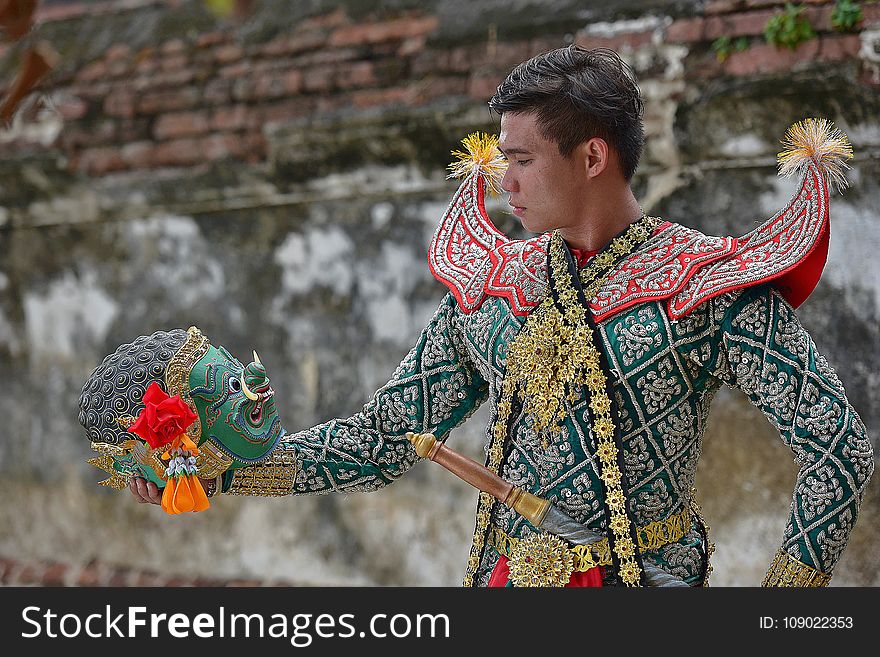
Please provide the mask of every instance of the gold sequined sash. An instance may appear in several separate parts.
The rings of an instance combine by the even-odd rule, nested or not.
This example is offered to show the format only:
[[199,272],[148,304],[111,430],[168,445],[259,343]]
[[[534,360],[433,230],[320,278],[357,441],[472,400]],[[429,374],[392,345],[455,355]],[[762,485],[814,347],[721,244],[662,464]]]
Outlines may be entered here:
[[[644,551],[654,551],[664,546],[681,540],[691,530],[691,516],[690,509],[685,509],[663,520],[653,522],[637,530],[639,548]],[[605,538],[593,544],[573,546],[569,548],[573,558],[572,572],[584,572],[594,567],[611,565],[613,562],[609,540]],[[509,559],[521,551],[523,539],[512,538],[496,526],[489,532],[489,543],[500,554]]]

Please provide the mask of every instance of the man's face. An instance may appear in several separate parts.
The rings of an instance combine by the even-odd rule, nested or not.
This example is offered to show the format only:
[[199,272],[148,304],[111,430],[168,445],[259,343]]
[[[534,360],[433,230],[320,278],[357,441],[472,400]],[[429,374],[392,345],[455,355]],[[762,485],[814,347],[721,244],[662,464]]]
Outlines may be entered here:
[[509,113],[502,114],[499,148],[508,160],[508,167],[501,184],[502,188],[509,193],[509,203],[527,231],[541,233],[574,225],[582,216],[588,181],[585,161],[579,154],[579,149],[569,158],[562,157],[557,144],[542,137],[535,114]]

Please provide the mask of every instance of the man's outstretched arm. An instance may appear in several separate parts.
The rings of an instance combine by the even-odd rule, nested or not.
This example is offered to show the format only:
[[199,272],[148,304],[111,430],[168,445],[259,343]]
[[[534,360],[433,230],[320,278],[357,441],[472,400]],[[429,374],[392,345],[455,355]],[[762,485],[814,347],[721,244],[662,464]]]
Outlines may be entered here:
[[455,324],[456,304],[453,296],[447,295],[409,353],[400,364],[387,384],[380,388],[359,413],[344,419],[334,419],[309,429],[285,435],[267,462],[227,473],[224,478],[224,491],[233,494],[262,495],[313,494],[337,491],[347,492],[375,490],[397,479],[419,459],[406,437],[406,432],[433,433],[444,440],[451,429],[463,422],[487,398],[488,386],[469,360]]

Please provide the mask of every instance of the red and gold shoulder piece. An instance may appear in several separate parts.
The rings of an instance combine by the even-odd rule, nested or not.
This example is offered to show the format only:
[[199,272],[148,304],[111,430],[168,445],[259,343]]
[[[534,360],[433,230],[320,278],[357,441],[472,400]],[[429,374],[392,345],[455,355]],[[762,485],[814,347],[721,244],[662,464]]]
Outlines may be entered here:
[[670,315],[674,318],[685,315],[702,302],[729,291],[771,281],[793,307],[801,305],[816,287],[826,262],[830,234],[829,211],[829,183],[840,191],[848,185],[843,171],[848,167],[844,161],[852,157],[852,149],[846,136],[825,119],[807,119],[790,127],[782,143],[787,149],[778,154],[779,174],[785,176],[800,173],[801,177],[797,190],[784,208],[757,228],[738,239],[736,248],[730,257],[703,266],[669,303]]
[[464,179],[443,216],[431,242],[428,259],[432,275],[448,287],[465,313],[475,311],[487,295],[507,298],[515,314],[525,317],[540,301],[546,292],[546,265],[548,236],[541,236],[528,240],[511,240],[494,226],[485,209],[485,193],[496,191],[505,166],[497,147],[497,137],[477,134],[469,136],[462,142],[467,152],[454,152],[459,161],[450,166],[453,175]]
[[696,230],[664,220],[654,231],[653,235],[612,273],[591,302],[591,309],[596,320],[601,321],[639,303],[668,299],[681,290],[700,268],[729,256],[735,250],[737,242],[736,238],[707,236]]

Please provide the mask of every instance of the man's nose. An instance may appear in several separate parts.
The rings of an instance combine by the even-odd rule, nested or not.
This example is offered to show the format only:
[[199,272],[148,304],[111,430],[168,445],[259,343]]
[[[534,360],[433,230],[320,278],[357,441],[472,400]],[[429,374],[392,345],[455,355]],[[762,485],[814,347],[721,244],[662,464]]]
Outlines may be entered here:
[[501,187],[505,192],[513,193],[518,191],[518,183],[513,175],[512,175],[510,166],[508,166],[503,177],[501,181]]

